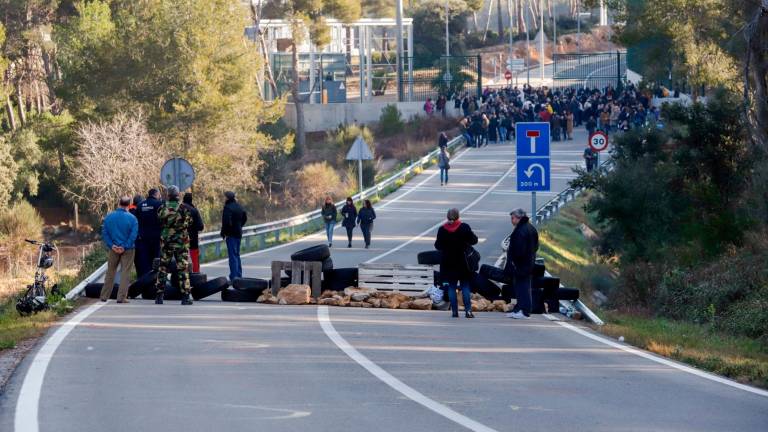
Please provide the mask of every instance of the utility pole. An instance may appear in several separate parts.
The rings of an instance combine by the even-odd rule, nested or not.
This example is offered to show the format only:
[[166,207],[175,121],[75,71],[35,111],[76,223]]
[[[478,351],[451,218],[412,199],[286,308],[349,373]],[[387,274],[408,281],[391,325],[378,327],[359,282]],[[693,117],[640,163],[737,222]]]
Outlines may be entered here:
[[540,77],[541,79],[540,86],[544,85],[545,76],[544,65],[544,55],[545,57],[544,48],[545,50],[544,39],[545,34],[544,31],[544,5],[543,0],[539,0],[540,22],[540,57],[539,61],[540,67]]
[[[396,56],[396,65],[397,69],[396,73],[398,97],[398,101],[404,101],[403,80],[403,7],[402,0],[396,0],[396,29],[397,33]],[[412,56],[412,52],[408,54]],[[412,57],[409,61],[413,61]]]

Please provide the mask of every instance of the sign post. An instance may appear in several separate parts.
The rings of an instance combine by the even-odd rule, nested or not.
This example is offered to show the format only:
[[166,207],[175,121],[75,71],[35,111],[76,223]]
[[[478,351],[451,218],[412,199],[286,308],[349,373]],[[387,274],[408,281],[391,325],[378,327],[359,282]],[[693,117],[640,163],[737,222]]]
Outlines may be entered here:
[[363,192],[364,190],[362,172],[362,160],[372,160],[373,156],[368,145],[360,135],[355,140],[346,157],[346,160],[358,160],[358,176],[360,192],[360,200],[364,200]]
[[551,191],[550,135],[550,126],[548,122],[520,122],[515,124],[516,129],[517,181],[517,191],[522,192],[531,192],[532,208],[531,220],[535,223],[536,208],[536,191]]
[[183,192],[191,187],[195,179],[196,175],[193,167],[188,161],[182,158],[174,157],[165,162],[160,172],[160,181],[166,188],[170,186],[177,186],[180,192]]
[[599,156],[600,152],[605,151],[608,147],[609,139],[608,141],[608,136],[605,132],[601,131],[596,131],[590,135],[588,144],[591,149],[596,153],[596,167],[600,166],[600,160]]

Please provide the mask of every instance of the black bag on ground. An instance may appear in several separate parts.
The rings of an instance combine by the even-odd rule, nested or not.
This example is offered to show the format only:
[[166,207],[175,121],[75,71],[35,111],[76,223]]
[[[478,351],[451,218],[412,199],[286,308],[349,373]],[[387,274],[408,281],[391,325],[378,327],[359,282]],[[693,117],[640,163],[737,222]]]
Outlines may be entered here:
[[256,291],[252,290],[240,290],[233,288],[227,288],[221,291],[221,295],[222,301],[233,302],[255,302],[261,294]]
[[191,289],[191,293],[194,300],[199,300],[205,298],[223,290],[227,288],[229,284],[227,277],[218,277],[202,284],[193,286]]
[[[86,285],[85,289],[85,293],[86,297],[91,298],[96,298],[96,299],[100,298],[101,291],[104,285],[104,284],[100,282],[98,283],[91,283]],[[110,299],[117,299],[117,293],[119,288],[119,284],[115,283],[112,291],[110,295]]]
[[431,251],[427,251],[421,252],[417,254],[417,260],[418,264],[423,265],[440,265],[441,261],[441,252],[436,250]]
[[298,251],[294,253],[290,256],[291,261],[317,261],[321,262],[330,257],[331,256],[329,247],[324,244],[314,246]]

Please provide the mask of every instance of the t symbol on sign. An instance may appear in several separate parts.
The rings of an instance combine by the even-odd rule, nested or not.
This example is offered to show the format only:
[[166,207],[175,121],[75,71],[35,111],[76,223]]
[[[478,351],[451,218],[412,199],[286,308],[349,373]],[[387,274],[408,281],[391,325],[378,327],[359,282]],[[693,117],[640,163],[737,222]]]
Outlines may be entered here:
[[531,149],[531,153],[534,154],[536,153],[536,138],[540,136],[540,131],[530,130],[526,131],[526,135],[530,140]]

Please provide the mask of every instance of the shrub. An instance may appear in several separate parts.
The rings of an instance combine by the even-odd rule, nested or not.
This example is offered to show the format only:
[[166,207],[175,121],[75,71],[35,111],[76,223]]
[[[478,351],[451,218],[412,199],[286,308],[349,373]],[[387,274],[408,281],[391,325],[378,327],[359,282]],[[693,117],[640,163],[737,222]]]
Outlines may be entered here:
[[30,264],[30,259],[37,251],[23,240],[28,239],[40,239],[43,221],[36,209],[25,201],[21,201],[0,211],[0,249],[7,249],[8,264],[7,268],[11,274],[16,274],[24,266]]
[[332,168],[327,162],[310,163],[303,167],[300,171],[296,173],[295,180],[291,184],[290,191],[291,199],[294,205],[309,206],[317,207],[321,205],[327,195],[331,195],[335,202],[345,190],[344,186],[337,171]]
[[383,136],[390,136],[403,130],[404,123],[402,119],[402,114],[395,104],[387,104],[382,111],[380,118],[379,117],[378,132]]

